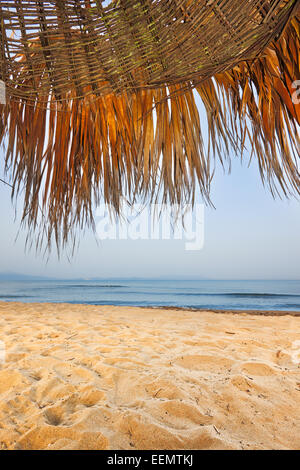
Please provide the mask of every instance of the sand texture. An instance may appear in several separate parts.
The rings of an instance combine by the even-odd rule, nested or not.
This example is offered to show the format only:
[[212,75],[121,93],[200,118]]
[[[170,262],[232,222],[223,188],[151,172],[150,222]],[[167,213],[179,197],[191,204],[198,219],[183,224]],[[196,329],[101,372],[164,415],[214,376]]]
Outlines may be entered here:
[[259,316],[240,314],[149,309],[101,306],[0,303],[0,340],[5,343],[6,359],[0,366],[0,449],[300,449],[300,316]]

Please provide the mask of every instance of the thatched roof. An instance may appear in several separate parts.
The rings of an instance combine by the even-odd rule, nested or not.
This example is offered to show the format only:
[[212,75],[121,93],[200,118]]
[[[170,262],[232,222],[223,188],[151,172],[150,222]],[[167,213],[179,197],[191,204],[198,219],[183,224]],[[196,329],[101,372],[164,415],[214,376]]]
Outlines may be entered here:
[[[115,0],[107,6],[100,0],[71,0],[65,1],[9,0],[0,2],[0,78],[6,85],[6,105],[0,105],[0,138],[7,148],[6,165],[12,179],[13,195],[24,189],[24,219],[30,230],[37,229],[49,239],[55,234],[58,243],[66,242],[73,227],[93,223],[92,206],[104,197],[106,203],[118,212],[121,198],[125,194],[132,202],[136,196],[151,200],[161,195],[164,201],[178,204],[193,200],[197,187],[207,201],[213,169],[212,157],[218,156],[223,162],[232,152],[241,155],[246,142],[258,162],[262,178],[274,193],[300,193],[298,124],[300,120],[300,105],[292,101],[293,82],[300,79],[299,52],[299,0]],[[193,89],[199,94],[207,113],[209,141],[206,149],[201,134],[201,123]],[[40,209],[42,213],[42,232],[39,223]]]

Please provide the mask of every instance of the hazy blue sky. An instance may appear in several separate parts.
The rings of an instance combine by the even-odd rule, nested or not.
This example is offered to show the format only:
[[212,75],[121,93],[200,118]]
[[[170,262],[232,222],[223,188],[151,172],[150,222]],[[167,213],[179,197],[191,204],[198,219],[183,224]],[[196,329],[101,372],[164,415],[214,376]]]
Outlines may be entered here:
[[295,200],[274,200],[268,191],[263,188],[255,160],[247,168],[247,161],[242,166],[239,160],[233,160],[231,175],[224,174],[219,164],[212,186],[212,199],[216,209],[205,208],[205,239],[204,248],[200,251],[184,251],[184,241],[103,241],[97,246],[94,235],[88,232],[82,237],[80,247],[70,263],[64,255],[59,261],[54,250],[48,263],[34,252],[24,254],[25,233],[21,233],[16,242],[14,241],[19,227],[18,220],[14,223],[14,212],[10,199],[10,189],[0,183],[0,214],[1,220],[0,243],[0,271],[15,271],[29,274],[68,277],[157,277],[164,276],[201,277],[213,279],[300,279],[300,202]]

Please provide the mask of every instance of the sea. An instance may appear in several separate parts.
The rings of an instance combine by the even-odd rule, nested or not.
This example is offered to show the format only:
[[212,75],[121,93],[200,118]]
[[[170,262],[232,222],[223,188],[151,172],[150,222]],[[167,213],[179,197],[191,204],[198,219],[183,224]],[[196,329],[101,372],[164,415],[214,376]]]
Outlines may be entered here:
[[290,311],[300,310],[300,281],[294,280],[275,281],[217,280],[172,280],[150,279],[112,279],[108,280],[76,280],[0,281],[0,301],[35,302],[67,303],[76,304],[137,306],[152,307],[165,307],[169,306],[196,309]]

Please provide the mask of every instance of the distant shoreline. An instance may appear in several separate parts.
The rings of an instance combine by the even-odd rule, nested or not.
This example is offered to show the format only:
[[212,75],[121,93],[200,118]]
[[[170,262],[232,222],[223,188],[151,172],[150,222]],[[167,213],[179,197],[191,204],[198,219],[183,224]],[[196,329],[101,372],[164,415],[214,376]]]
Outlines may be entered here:
[[11,300],[12,301],[6,301],[0,300],[0,304],[15,304],[27,306],[34,305],[39,306],[53,305],[83,307],[103,307],[107,308],[111,307],[116,308],[135,309],[136,308],[140,309],[163,310],[170,311],[168,310],[189,312],[202,313],[230,314],[243,315],[266,316],[287,316],[300,317],[300,311],[266,310],[231,309],[217,309],[205,308],[201,309],[189,307],[179,307],[170,305],[168,306],[153,306],[129,305],[107,304],[80,303],[64,302],[23,302]]
[[225,310],[223,309],[200,309],[185,307],[176,307],[171,306],[161,307],[156,306],[152,307],[138,307],[141,308],[150,308],[157,309],[174,310],[179,311],[177,310],[200,312],[206,312],[224,314],[228,313],[229,314],[244,314],[248,315],[267,316],[285,316],[289,315],[297,317],[300,316],[300,311],[292,311],[270,310],[258,310],[238,309],[240,310],[230,309]]

